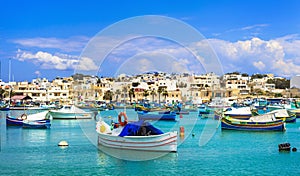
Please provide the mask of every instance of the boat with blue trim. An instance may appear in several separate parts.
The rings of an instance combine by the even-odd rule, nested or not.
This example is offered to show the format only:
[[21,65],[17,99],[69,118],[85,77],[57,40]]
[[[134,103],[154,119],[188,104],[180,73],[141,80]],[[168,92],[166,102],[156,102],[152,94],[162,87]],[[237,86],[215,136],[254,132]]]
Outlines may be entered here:
[[148,122],[141,120],[134,122],[125,123],[116,127],[111,126],[107,124],[107,123],[100,119],[96,125],[96,130],[98,134],[98,146],[104,146],[110,148],[125,150],[143,151],[160,152],[177,152],[177,131],[168,132],[164,133],[159,129],[155,127]]
[[176,112],[171,111],[157,112],[138,111],[137,114],[138,112],[138,119],[141,120],[160,120],[171,121],[175,121],[176,119]]
[[51,123],[50,119],[46,119],[42,120],[34,120],[32,121],[28,120],[24,120],[23,123],[22,127],[24,128],[39,129],[45,129],[50,128],[51,124]]
[[9,126],[18,126],[26,128],[50,128],[51,124],[50,117],[51,119],[51,117],[48,112],[49,111],[42,111],[42,112],[31,114],[27,114],[25,113],[21,115],[18,117],[12,117],[7,114],[6,117],[6,125]]
[[221,118],[221,126],[222,130],[237,130],[256,131],[285,131],[285,123],[284,121],[280,119],[276,119],[275,115],[276,114],[272,113],[270,114],[266,114],[255,116],[252,117],[247,120],[237,119],[231,117],[225,116]]

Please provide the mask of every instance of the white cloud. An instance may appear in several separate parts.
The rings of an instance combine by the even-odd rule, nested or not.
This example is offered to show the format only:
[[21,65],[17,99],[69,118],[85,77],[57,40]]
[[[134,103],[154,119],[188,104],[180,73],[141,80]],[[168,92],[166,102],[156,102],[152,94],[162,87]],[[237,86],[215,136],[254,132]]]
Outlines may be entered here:
[[40,37],[32,38],[16,39],[12,41],[12,42],[20,45],[24,47],[33,47],[47,49],[58,49],[65,52],[71,52],[75,51],[80,52],[84,47],[87,43],[89,39],[88,37],[80,36],[74,36],[76,37],[64,38],[53,38],[55,37],[47,38]]
[[237,29],[238,30],[249,30],[257,28],[266,27],[270,25],[266,24],[254,24],[256,25],[247,26]]
[[[253,73],[258,71],[266,73],[271,72],[277,75],[286,76],[291,76],[300,73],[300,41],[297,37],[297,35],[293,35],[275,39],[265,40],[255,37],[251,39],[247,40],[232,42],[227,41],[218,39],[208,39],[211,45],[215,50],[223,65],[226,70],[225,72],[237,71],[246,72],[252,71]],[[237,70],[228,70],[230,69],[239,69]]]
[[84,57],[80,60],[78,56],[65,55],[61,54],[61,56],[55,55],[53,55],[49,53],[41,51],[34,53],[18,50],[17,57],[15,58],[21,61],[27,61],[32,62],[37,65],[44,69],[54,69],[61,70],[76,69],[86,71],[93,70],[97,70],[98,67],[96,65],[91,58]]
[[40,71],[35,71],[35,73],[38,77],[42,74],[41,73]]
[[253,65],[261,71],[263,71],[265,69],[266,65],[261,61],[256,61],[258,62],[253,62]]

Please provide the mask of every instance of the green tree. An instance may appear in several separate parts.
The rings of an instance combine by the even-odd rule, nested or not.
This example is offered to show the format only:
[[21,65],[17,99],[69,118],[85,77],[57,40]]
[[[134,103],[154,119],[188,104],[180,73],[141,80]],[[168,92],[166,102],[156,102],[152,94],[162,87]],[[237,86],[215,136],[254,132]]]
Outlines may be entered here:
[[168,91],[165,89],[162,94],[164,96],[165,100],[166,103],[166,98],[168,95]]
[[108,100],[111,101],[113,96],[113,92],[112,92],[109,90],[107,90],[104,94],[103,98],[104,100]]
[[132,89],[129,89],[128,95],[129,93],[130,102],[132,102],[132,98],[135,94],[134,93],[134,88],[130,88]]
[[153,90],[149,93],[152,95],[152,102],[154,102],[154,96],[156,96],[157,95],[155,89],[151,89]]
[[158,95],[159,103],[160,105],[160,96],[163,91],[163,88],[161,87],[159,87],[157,91]]
[[275,84],[275,88],[278,89],[283,89],[290,88],[290,80],[288,80],[284,78],[282,79],[268,79],[267,82],[269,84]]
[[119,89],[118,88],[115,92],[116,96],[116,100],[118,103],[119,95],[121,95],[121,90]]
[[126,86],[125,85],[122,89],[123,94],[124,92],[124,98],[123,96],[124,100],[124,104],[125,102],[125,98],[127,97],[128,87]]
[[143,93],[143,95],[145,98],[146,100],[148,95],[149,95],[149,91],[145,89]]

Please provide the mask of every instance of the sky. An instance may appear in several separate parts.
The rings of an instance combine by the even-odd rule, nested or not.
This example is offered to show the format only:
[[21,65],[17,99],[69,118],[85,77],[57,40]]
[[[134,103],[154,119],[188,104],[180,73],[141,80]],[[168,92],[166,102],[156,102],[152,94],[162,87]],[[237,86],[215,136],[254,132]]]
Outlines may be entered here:
[[169,0],[140,0],[136,1],[130,0],[124,1],[110,0],[62,1],[0,0],[0,50],[1,72],[0,76],[3,81],[31,81],[31,79],[39,77],[51,80],[57,77],[66,77],[76,73],[87,73],[99,76],[115,76],[122,73],[131,74],[137,74],[149,71],[204,73],[213,71],[219,74],[237,71],[243,73],[253,74],[258,73],[264,74],[269,73],[288,78],[300,74],[300,0],[194,0],[189,1]]

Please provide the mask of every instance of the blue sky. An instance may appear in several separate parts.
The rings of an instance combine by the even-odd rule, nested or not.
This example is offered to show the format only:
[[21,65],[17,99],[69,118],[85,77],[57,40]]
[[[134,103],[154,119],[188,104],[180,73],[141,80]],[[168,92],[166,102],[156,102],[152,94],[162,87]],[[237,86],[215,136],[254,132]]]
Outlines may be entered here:
[[[273,73],[278,76],[289,77],[300,73],[300,39],[299,35],[300,27],[300,1],[296,0],[246,0],[242,1],[232,0],[211,0],[179,1],[175,0],[157,1],[144,0],[134,1],[99,0],[91,1],[20,1],[12,0],[10,1],[1,1],[0,12],[0,43],[1,77],[4,81],[8,81],[8,60],[11,59],[12,67],[12,77],[15,81],[30,80],[38,76],[47,78],[51,80],[57,76],[69,76],[75,72],[78,63],[85,69],[91,68],[98,70],[90,64],[100,64],[88,59],[78,62],[79,58],[91,39],[104,29],[124,19],[146,15],[159,15],[177,19],[194,28],[205,37],[216,54],[225,73],[233,71],[252,73]],[[126,58],[132,62],[140,57],[139,63],[143,61],[145,70],[150,69],[158,69],[153,65],[156,61],[152,62],[152,67],[147,67],[147,63],[151,64],[151,59],[145,62],[149,55],[143,53],[142,48],[149,48],[149,45],[157,44],[157,48],[152,48],[154,52],[165,52],[164,48],[180,51],[172,46],[167,42],[161,42],[157,40],[151,43],[139,40],[135,40],[130,43],[118,48],[118,54],[110,54],[112,59],[126,57],[129,50],[126,46],[135,51],[135,57]],[[184,63],[189,58],[185,54],[177,52],[175,56],[167,52],[155,57],[170,61],[173,57],[180,57],[176,62]],[[194,50],[198,50],[199,43],[195,42],[189,46]],[[126,63],[124,67],[129,68],[130,64]],[[102,44],[110,43],[106,39]],[[179,70],[183,68],[177,64]]]

